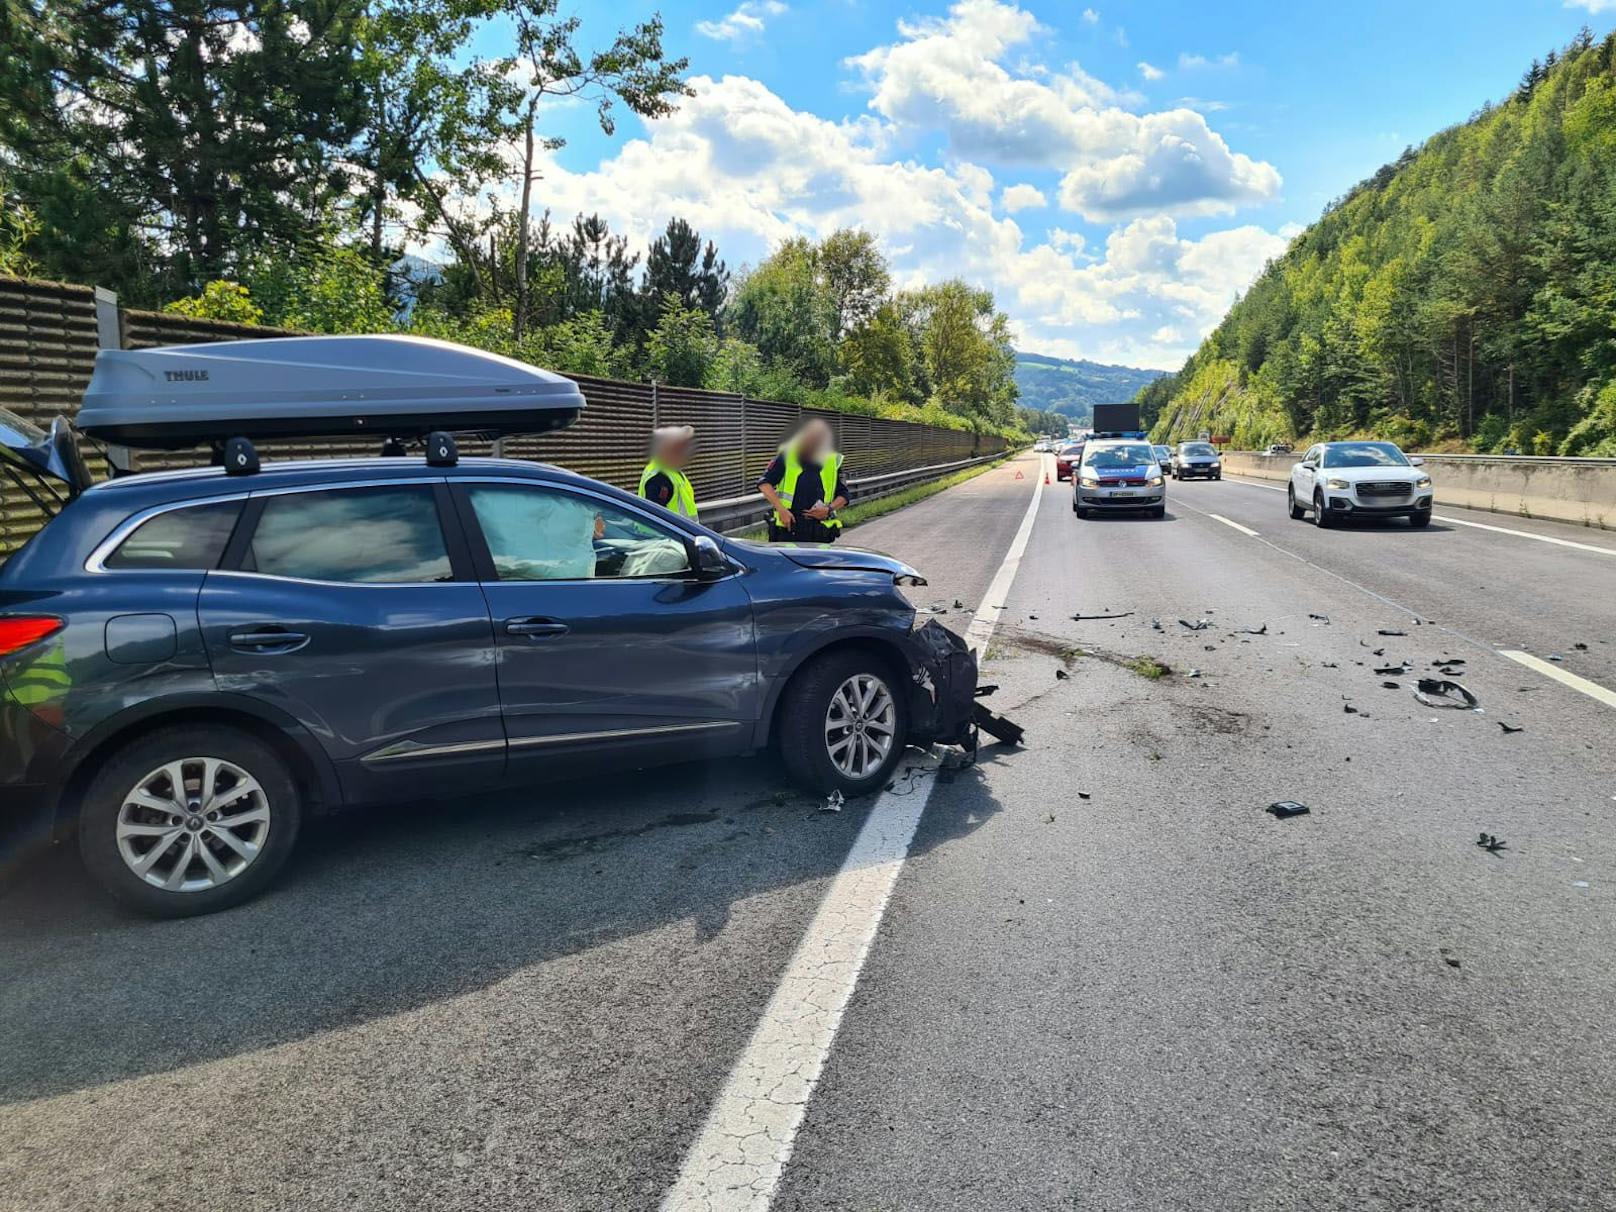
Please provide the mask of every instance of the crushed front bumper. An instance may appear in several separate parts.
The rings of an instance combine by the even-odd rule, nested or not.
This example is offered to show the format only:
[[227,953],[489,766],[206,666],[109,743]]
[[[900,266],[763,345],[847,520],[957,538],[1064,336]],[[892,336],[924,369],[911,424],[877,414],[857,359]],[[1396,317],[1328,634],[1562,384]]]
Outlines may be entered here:
[[918,743],[964,744],[973,737],[978,671],[977,659],[963,638],[932,619],[909,634],[908,652],[911,676],[909,710],[911,739]]

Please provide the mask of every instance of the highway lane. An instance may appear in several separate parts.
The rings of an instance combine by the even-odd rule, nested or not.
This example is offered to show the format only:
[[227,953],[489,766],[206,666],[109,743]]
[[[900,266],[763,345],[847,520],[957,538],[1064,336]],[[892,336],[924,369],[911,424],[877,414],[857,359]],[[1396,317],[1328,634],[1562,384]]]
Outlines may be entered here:
[[[124,916],[94,896],[65,848],[0,896],[0,1209],[436,1208],[611,1209],[654,1207],[868,811],[866,804],[828,815],[795,791],[769,756],[506,792],[477,801],[403,805],[337,817],[316,826],[279,885],[259,901],[211,918],[157,924]],[[1025,510],[1037,464],[1027,459],[859,529],[859,542],[908,554],[933,576],[918,598],[943,601],[961,630],[986,587]]]
[[[1076,522],[1064,494],[1049,494],[1009,604],[1015,623],[988,664],[1034,739],[1026,755],[999,756],[932,801],[936,826],[977,818],[979,828],[932,841],[907,866],[775,1203],[776,1208],[1473,1209],[1608,1207],[1616,1065],[1606,1045],[1616,984],[1607,954],[1616,920],[1616,830],[1609,711],[1190,508],[1214,510],[1264,532],[1279,530],[1268,494],[1223,483],[1174,488],[1170,519]],[[1375,666],[1462,656],[1487,714],[1426,709]],[[1476,536],[1434,530],[1419,536],[1420,561],[1440,568],[1484,559]],[[1574,584],[1572,552],[1550,550],[1554,581],[1522,591],[1548,606],[1541,625],[1571,627],[1555,611],[1554,587]],[[1420,609],[1479,628],[1464,593],[1434,583]],[[1334,534],[1298,528],[1297,548],[1335,568]],[[1152,683],[1120,662],[1155,655],[1176,673]],[[1262,807],[1284,797],[1310,804],[1311,815],[1277,822]],[[1504,836],[1509,848],[1493,855],[1473,844],[1481,830]],[[1126,612],[1131,619],[1074,622],[1069,614]],[[1054,678],[1059,653],[1076,650],[1066,681]],[[1405,534],[1347,535],[1390,546]],[[1377,592],[1408,589],[1405,581],[1376,580]]]
[[[1616,872],[1609,710],[1442,629],[1539,644],[1582,627],[1577,552],[1528,541],[1541,630],[1495,633],[1470,580],[1408,605],[1438,621],[1415,625],[1396,607],[1420,563],[1461,570],[1508,537],[1432,530],[1404,550],[1405,532],[1315,532],[1272,508],[1279,494],[1228,483],[1173,486],[1169,519],[1075,521],[1065,485],[1047,491],[985,667],[1000,704],[1030,729],[1025,751],[991,748],[935,788],[773,1202],[778,1209],[1574,1208],[1607,1204],[1616,1068],[1608,1049]],[[0,899],[0,1208],[656,1208],[869,808],[821,814],[764,758],[351,816],[323,827],[281,888],[259,903],[197,923],[132,922],[88,899],[72,863],[60,855]],[[1025,458],[849,536],[912,560],[933,580],[915,594],[963,629],[1022,519],[1038,464]],[[1425,661],[1463,655],[1487,714],[1426,710],[1371,671],[1382,660]],[[1276,822],[1261,807],[1284,796],[1312,804],[1311,816]],[[1176,672],[1151,682],[1125,665],[1148,654]],[[1217,511],[1317,566],[1214,520]],[[1472,844],[1482,829],[1508,840],[1497,856]],[[1128,613],[1127,619],[1074,622],[1071,613]]]

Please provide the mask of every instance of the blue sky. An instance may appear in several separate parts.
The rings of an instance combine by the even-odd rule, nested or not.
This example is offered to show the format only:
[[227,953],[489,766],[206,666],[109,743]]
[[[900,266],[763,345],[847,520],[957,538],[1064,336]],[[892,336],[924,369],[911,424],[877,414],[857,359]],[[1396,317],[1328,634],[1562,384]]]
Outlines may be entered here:
[[[715,239],[732,268],[758,259],[783,237],[855,225],[877,233],[904,285],[959,275],[992,287],[1027,350],[1175,368],[1272,254],[1334,198],[1403,149],[1508,93],[1533,57],[1567,42],[1584,22],[1601,35],[1616,23],[1616,0],[1411,0],[1339,4],[1134,0],[1076,2],[807,0],[624,0],[578,8],[586,48],[622,24],[662,12],[669,53],[688,56],[696,95],[673,117],[648,125],[630,117],[607,139],[584,107],[553,109],[546,130],[567,137],[535,195],[559,217],[597,210],[641,246],[675,213]],[[478,49],[498,54],[497,37]]]

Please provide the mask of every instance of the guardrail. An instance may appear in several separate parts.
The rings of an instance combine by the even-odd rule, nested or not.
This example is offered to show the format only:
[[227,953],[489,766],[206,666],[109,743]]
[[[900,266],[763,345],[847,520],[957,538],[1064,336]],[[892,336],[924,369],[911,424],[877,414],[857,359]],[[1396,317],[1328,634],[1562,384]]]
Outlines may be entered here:
[[[914,486],[943,478],[956,472],[1005,458],[1009,452],[999,452],[967,459],[861,478],[848,478],[847,485],[851,495],[850,503],[863,503],[892,495]],[[760,493],[697,503],[702,524],[722,533],[732,534],[763,526],[768,507]]]

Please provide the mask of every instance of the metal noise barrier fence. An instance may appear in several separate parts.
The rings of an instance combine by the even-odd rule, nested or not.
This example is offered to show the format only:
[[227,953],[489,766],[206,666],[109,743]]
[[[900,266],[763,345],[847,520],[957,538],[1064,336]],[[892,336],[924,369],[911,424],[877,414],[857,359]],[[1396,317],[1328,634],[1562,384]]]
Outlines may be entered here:
[[[754,487],[782,441],[806,419],[818,415],[832,426],[856,500],[885,495],[1005,453],[1007,443],[1000,437],[759,400],[717,392],[576,376],[588,403],[577,425],[557,434],[507,440],[506,456],[546,461],[632,491],[647,459],[650,431],[659,425],[688,424],[697,427],[698,443],[689,472],[706,522],[728,531],[760,524],[764,506]],[[105,289],[0,276],[0,404],[46,428],[55,415],[75,416],[98,350],[298,335],[294,331],[201,320],[165,313],[122,309]],[[42,521],[38,510],[16,491],[0,492],[0,553],[19,545]],[[375,442],[337,444],[265,443],[265,458],[377,453]],[[196,465],[206,458],[202,451],[169,455],[141,451],[134,459],[137,471]],[[104,470],[92,449],[92,468]]]

